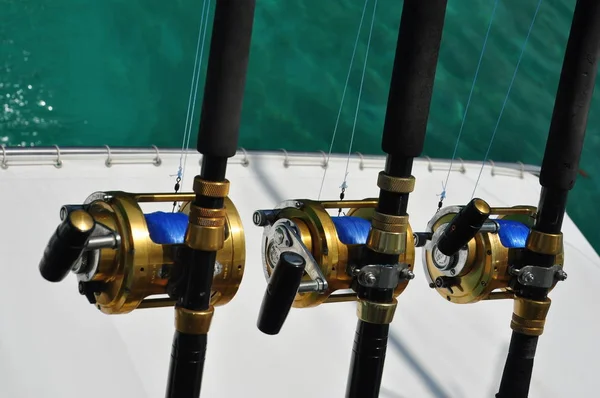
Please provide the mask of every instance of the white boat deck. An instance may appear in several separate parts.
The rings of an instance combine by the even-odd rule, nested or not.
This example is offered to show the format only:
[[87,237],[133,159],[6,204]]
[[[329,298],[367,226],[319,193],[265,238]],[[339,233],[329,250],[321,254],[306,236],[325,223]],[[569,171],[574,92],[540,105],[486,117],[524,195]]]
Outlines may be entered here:
[[[118,190],[133,192],[171,192],[180,157],[175,153],[161,153],[162,165],[142,164],[118,164],[119,155],[110,169],[105,164],[106,155],[100,151],[86,155],[63,155],[61,169],[48,165],[28,166],[10,155],[7,169],[0,169],[0,208],[2,212],[0,234],[0,397],[97,398],[164,397],[173,332],[173,309],[140,309],[128,315],[111,316],[100,313],[77,291],[76,277],[70,274],[63,283],[49,284],[39,275],[38,264],[45,246],[59,221],[59,209],[63,204],[80,203],[93,191]],[[244,155],[234,158],[228,169],[232,198],[241,214],[246,233],[247,258],[245,275],[239,293],[229,305],[216,309],[210,333],[202,390],[202,397],[343,398],[356,323],[355,303],[327,304],[312,309],[292,310],[280,335],[265,336],[254,326],[266,284],[261,266],[260,243],[262,229],[252,225],[253,210],[270,208],[286,198],[317,198],[323,171],[321,155],[290,157],[289,167],[284,167],[283,153],[249,154],[247,167],[239,164]],[[492,397],[497,390],[511,334],[512,301],[507,300],[458,305],[447,302],[428,287],[419,260],[415,278],[401,296],[391,331],[381,397],[398,398],[471,398]],[[600,322],[595,317],[600,258],[568,217],[564,221],[565,269],[570,277],[550,294],[553,300],[544,335],[539,340],[530,398],[592,397],[597,391],[597,376],[600,372]],[[536,176],[498,168],[492,177],[490,167],[486,166],[476,195],[487,200],[492,206],[537,205],[540,187]],[[447,176],[443,165],[430,171],[426,160],[417,160],[413,171],[418,180],[409,205],[411,224],[415,230],[422,230],[436,209],[442,180]],[[366,169],[360,170],[358,157],[353,157],[349,167],[347,200],[377,196],[376,176],[383,166],[383,159],[365,160]],[[466,203],[470,198],[480,166],[465,164],[466,173],[452,171],[445,205]],[[337,199],[346,164],[344,156],[331,158],[322,199]],[[199,155],[190,153],[184,187],[190,192],[193,177],[198,171]]]

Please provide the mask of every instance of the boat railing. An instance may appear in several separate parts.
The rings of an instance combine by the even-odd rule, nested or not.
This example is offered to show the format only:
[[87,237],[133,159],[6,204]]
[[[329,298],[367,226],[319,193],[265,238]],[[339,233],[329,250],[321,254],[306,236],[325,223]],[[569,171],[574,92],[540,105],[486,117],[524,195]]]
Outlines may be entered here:
[[[60,147],[56,145],[47,147],[0,147],[0,167],[5,170],[13,166],[36,166],[51,165],[58,168],[62,167],[65,161],[95,158],[103,160],[106,167],[127,164],[148,164],[158,167],[162,165],[162,158],[166,155],[179,155],[183,152],[177,148],[159,148],[154,145],[146,148],[142,147],[111,147],[107,145],[100,147]],[[247,168],[255,157],[279,157],[282,161],[282,167],[287,168],[297,166],[316,166],[326,169],[331,161],[349,161],[352,166],[362,171],[366,169],[381,169],[385,162],[385,157],[377,155],[365,155],[359,152],[352,154],[348,160],[348,154],[335,154],[327,155],[324,151],[314,152],[295,152],[282,149],[278,151],[250,151],[240,147],[235,156],[229,159],[229,165],[238,164]],[[492,176],[502,175],[523,178],[526,173],[539,175],[540,166],[528,164],[521,162],[498,162],[488,159],[484,169]],[[442,170],[447,171],[451,163],[450,159],[433,158],[425,156],[417,159],[418,162],[427,162],[427,168],[429,172]],[[458,158],[452,162],[451,172],[467,173],[468,165],[481,165],[481,161]],[[198,163],[202,162],[202,156],[193,150],[189,150],[188,155],[198,157]]]

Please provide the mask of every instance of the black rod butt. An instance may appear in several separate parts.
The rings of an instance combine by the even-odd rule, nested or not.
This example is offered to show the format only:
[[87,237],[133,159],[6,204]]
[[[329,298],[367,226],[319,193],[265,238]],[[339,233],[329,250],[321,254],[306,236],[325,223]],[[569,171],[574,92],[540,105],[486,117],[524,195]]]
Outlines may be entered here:
[[389,324],[377,324],[369,323],[358,320],[355,337],[346,394],[346,398],[378,398],[379,394],[382,378],[387,347],[389,328]]
[[495,398],[527,398],[528,396],[538,338],[538,336],[529,336],[513,331],[509,347],[509,349],[498,393]]
[[207,344],[207,334],[195,335],[187,334],[176,331],[174,336],[171,355],[171,359],[169,371],[169,377],[166,394],[166,398],[198,398],[200,394]]

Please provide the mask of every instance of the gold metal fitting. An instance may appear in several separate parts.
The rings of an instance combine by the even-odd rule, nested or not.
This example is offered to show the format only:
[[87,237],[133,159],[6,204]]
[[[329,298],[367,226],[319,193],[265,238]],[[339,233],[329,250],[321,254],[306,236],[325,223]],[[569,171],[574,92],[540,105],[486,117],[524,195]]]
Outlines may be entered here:
[[[91,195],[85,202],[88,206],[87,210],[95,222],[102,225],[119,236],[119,246],[115,248],[104,248],[84,253],[86,266],[75,272],[80,280],[99,283],[101,287],[95,295],[96,305],[102,312],[109,314],[121,314],[130,312],[138,308],[173,307],[176,302],[167,295],[167,287],[171,275],[176,271],[174,267],[176,247],[182,246],[184,242],[177,244],[160,244],[152,240],[144,212],[140,206],[141,202],[183,202],[181,213],[190,213],[190,203],[196,196],[192,193],[169,194],[159,193],[149,193],[137,194],[121,192],[106,192]],[[216,306],[224,305],[236,295],[243,276],[245,264],[245,244],[243,227],[237,210],[230,198],[224,198],[224,209],[219,209],[217,214],[225,214],[224,226],[216,227],[201,227],[191,224],[191,228],[197,228],[203,231],[218,230],[200,236],[207,236],[208,246],[211,250],[219,246],[211,294],[211,305]],[[213,243],[218,240],[210,234],[218,235],[220,244]],[[198,246],[205,247],[201,241]]]
[[193,219],[193,221],[190,217],[190,224],[196,225],[202,227],[224,227],[225,223],[225,219],[224,217],[214,218],[205,218],[199,217],[201,218]]
[[372,223],[373,228],[376,229],[387,232],[406,232],[408,227],[409,217],[408,215],[404,216],[394,216],[381,213],[378,212],[374,212]]
[[551,255],[555,255],[560,254],[563,250],[563,237],[562,233],[556,234],[550,234],[532,230],[530,234],[526,244],[526,248],[532,251],[537,253]]
[[189,247],[196,250],[211,251],[217,251],[223,248],[225,237],[225,230],[224,225],[218,226],[203,226],[190,224],[186,232],[185,239],[185,244]]
[[180,307],[175,307],[175,326],[176,330],[182,333],[198,335],[204,334],[208,334],[214,311],[214,307],[211,305],[207,310],[201,311],[196,311],[190,310]]
[[380,303],[359,299],[357,303],[357,317],[364,322],[376,324],[390,324],[393,320],[393,319],[397,305],[397,300],[395,299],[389,303]]
[[200,195],[217,198],[222,198],[226,197],[229,193],[229,188],[230,184],[228,180],[226,180],[219,182],[208,181],[196,176],[194,180],[193,191],[198,195]]
[[[191,204],[189,207],[189,211],[190,221],[199,219],[200,218],[224,218],[227,214],[227,209],[223,208],[216,209],[204,208]],[[202,225],[198,222],[194,222],[199,225]]]
[[415,177],[411,176],[408,178],[393,177],[386,174],[385,172],[381,171],[378,176],[377,185],[380,189],[391,192],[398,193],[408,193],[413,192],[415,184]]
[[185,242],[187,246],[197,250],[210,251],[215,251],[219,250],[223,247],[225,238],[225,222],[226,208],[216,209],[201,208],[191,203],[189,213],[190,217],[189,220],[190,224],[186,233]]
[[[340,240],[336,227],[328,210],[342,208],[349,209],[346,214],[350,216],[364,219],[371,222],[377,205],[377,199],[371,199],[347,201],[317,201],[298,199],[293,202],[301,205],[293,206],[287,206],[278,210],[278,219],[287,219],[294,223],[297,228],[299,236],[303,244],[311,254],[328,283],[328,289],[323,293],[311,292],[298,293],[293,304],[295,308],[313,307],[325,303],[357,301],[357,294],[346,291],[351,288],[352,276],[347,271],[350,264],[358,263],[364,244],[345,244]],[[397,261],[408,265],[408,269],[413,271],[415,262],[415,248],[412,238],[407,240],[407,236],[412,237],[412,228],[408,225],[404,236],[405,250],[397,256]],[[263,267],[267,277],[271,274],[275,265],[270,259],[269,248],[275,243],[263,238]],[[400,281],[392,296],[396,297],[402,293],[408,285],[409,280]],[[305,275],[302,281],[311,281],[311,276]],[[264,237],[269,236],[266,228]]]
[[82,232],[86,232],[91,230],[94,226],[94,219],[90,214],[83,210],[75,210],[69,214],[69,221],[72,226],[76,228]]
[[481,199],[477,198],[473,201],[475,208],[482,214],[490,214],[491,210],[491,209],[488,203]]
[[399,255],[405,252],[407,243],[407,232],[390,232],[377,229],[373,227],[370,231],[367,240],[367,246],[376,252],[381,253],[395,255]]
[[518,297],[514,301],[514,309],[511,323],[511,327],[514,331],[531,336],[539,336],[543,333],[546,317],[550,307],[551,301],[549,298],[544,301],[539,301]]

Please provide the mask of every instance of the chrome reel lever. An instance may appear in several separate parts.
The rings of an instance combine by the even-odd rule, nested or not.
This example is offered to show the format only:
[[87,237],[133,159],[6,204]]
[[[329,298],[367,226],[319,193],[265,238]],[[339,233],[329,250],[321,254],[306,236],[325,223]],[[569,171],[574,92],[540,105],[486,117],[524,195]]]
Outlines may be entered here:
[[311,253],[302,241],[297,227],[294,222],[288,219],[279,219],[271,226],[266,227],[265,233],[266,237],[265,247],[267,265],[273,270],[283,252],[290,252],[295,253],[303,258],[306,264],[305,269],[306,273],[312,280],[300,282],[299,293],[314,292],[322,293],[328,290],[328,283],[321,269]]

